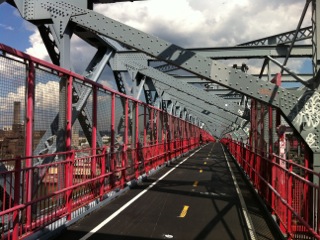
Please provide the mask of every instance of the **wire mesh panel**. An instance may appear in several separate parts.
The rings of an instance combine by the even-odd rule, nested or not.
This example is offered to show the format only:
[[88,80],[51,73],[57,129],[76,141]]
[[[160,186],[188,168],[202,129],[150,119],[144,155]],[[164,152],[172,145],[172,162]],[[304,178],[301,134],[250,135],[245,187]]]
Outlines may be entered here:
[[98,91],[98,96],[97,115],[98,113],[97,121],[97,125],[98,133],[101,135],[102,139],[103,146],[107,146],[108,152],[110,151],[111,133],[111,94],[107,92],[103,91]]
[[92,129],[93,125],[92,118],[93,105],[92,92],[92,86],[83,84],[83,83],[78,81],[74,81],[73,88],[76,93],[72,93],[76,96],[73,99],[73,105],[77,111],[73,111],[74,116],[73,114],[72,118],[78,120],[79,125],[75,125],[73,128],[74,132],[73,133],[73,138],[79,138],[78,144],[79,143],[81,149],[88,148],[92,145]]
[[124,136],[125,128],[125,100],[124,98],[117,95],[116,94],[115,109],[115,140],[117,147],[117,149],[120,149],[121,145],[123,145]]
[[136,112],[136,105],[133,101],[129,100],[128,103],[128,123],[127,142],[126,151],[127,169],[127,173],[125,173],[129,176],[133,176],[135,167],[134,164],[136,149],[136,143],[135,145],[136,137],[135,139],[136,134],[135,130]]
[[146,124],[144,124],[144,121],[146,117],[145,114],[145,105],[140,104],[138,105],[139,109],[139,114],[138,118],[139,124],[138,122],[139,126],[139,143],[142,144],[144,143],[144,132],[146,129]]
[[[0,158],[3,159],[13,158],[17,156],[24,156],[24,134],[25,100],[25,81],[27,73],[25,64],[2,56],[0,56],[0,72],[1,70],[0,79],[0,107],[1,111],[0,120],[0,138],[3,139],[0,150]],[[7,166],[10,170],[14,166]]]
[[153,117],[152,110],[150,107],[146,107],[146,121],[147,119],[146,126],[146,142],[150,145],[152,144],[154,139],[153,138],[153,131],[154,121]]
[[35,155],[44,154],[48,153],[49,149],[46,146],[53,146],[55,139],[53,136],[57,133],[58,129],[59,107],[59,85],[60,77],[48,72],[41,69],[36,69],[35,74],[36,78],[35,93],[34,120],[33,145],[33,151]]

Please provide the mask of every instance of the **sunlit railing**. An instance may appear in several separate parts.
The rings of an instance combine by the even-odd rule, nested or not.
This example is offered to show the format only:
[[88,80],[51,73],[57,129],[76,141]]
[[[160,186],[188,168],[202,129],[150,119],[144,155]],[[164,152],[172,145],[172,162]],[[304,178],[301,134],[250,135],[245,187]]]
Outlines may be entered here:
[[239,142],[229,139],[223,139],[222,141],[228,148],[230,152],[244,171],[254,187],[270,209],[272,214],[275,216],[281,230],[288,239],[320,239],[319,228],[319,182],[320,174],[304,166],[298,164],[291,159],[287,160],[280,157],[274,154],[269,154],[253,149],[249,146]]
[[[201,141],[213,141],[212,137],[206,132],[190,122],[173,116],[161,110],[129,97],[74,73],[30,56],[0,44],[0,102],[5,113],[0,115],[0,123],[6,126],[11,124],[3,134],[7,142],[1,146],[0,172],[1,202],[0,223],[1,239],[18,239],[23,238],[59,220],[67,221],[73,219],[76,211],[82,210],[94,201],[103,201],[112,191],[124,188],[128,181],[135,180],[161,165],[198,147]],[[65,151],[56,152],[42,151],[38,154],[34,154],[57,115],[65,119],[66,127],[62,145]],[[76,122],[72,124],[73,105],[78,99],[73,95],[75,87],[81,90],[90,89],[91,94],[86,101],[86,106],[92,116],[90,140],[79,130],[86,126]],[[65,94],[65,112],[61,112],[59,103],[61,94]],[[104,133],[104,141],[99,143],[97,136]],[[51,144],[55,137],[46,139],[46,144]],[[65,93],[60,90],[65,86]],[[13,109],[13,101],[17,105]]]

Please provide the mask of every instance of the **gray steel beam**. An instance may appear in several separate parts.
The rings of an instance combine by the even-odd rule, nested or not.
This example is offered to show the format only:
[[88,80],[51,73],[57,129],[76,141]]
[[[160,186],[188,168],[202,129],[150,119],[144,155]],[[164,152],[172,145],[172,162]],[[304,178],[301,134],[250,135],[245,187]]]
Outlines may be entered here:
[[[210,129],[209,129],[211,133],[215,132],[217,134],[213,135],[217,138],[220,138],[221,133],[227,129],[229,130],[231,129],[235,129],[235,127],[232,122],[220,117],[221,116],[216,115],[212,114],[214,115],[202,117],[202,119],[209,128],[210,126]],[[179,101],[183,102],[188,108],[192,113],[192,114],[196,114],[198,116],[202,114],[201,112],[201,108],[198,107],[191,103],[184,101],[184,99],[179,99]],[[235,126],[238,128],[239,128],[239,126]]]
[[243,126],[247,124],[247,121],[233,114],[226,112],[222,109],[217,108],[217,107],[205,104],[202,100],[189,95],[187,94],[189,93],[181,92],[179,89],[172,87],[163,81],[158,79],[156,79],[154,84],[157,88],[162,90],[165,89],[166,93],[171,96],[171,99],[175,99],[179,102],[183,103],[184,105],[188,106],[188,109],[196,109],[198,116],[201,116],[201,119],[209,117],[210,118],[218,118],[223,119],[224,122],[229,122],[228,125],[232,125],[238,128]]
[[[320,31],[317,27],[317,23],[319,23],[320,21],[320,5],[319,3],[318,5],[316,0],[313,0],[312,3],[312,25],[313,35],[312,39],[313,57],[313,70],[314,76],[316,75],[319,70],[320,62]],[[317,82],[319,83],[320,80],[318,78]]]
[[[285,58],[289,51],[289,47],[285,45],[279,45],[277,46],[240,46],[230,47],[208,48],[199,48],[187,49],[197,53],[205,57],[213,59],[242,59],[259,58],[263,58],[266,56],[270,56],[274,58]],[[312,45],[294,45],[290,53],[290,57],[297,58],[310,58],[312,55]]]
[[[138,72],[146,76],[154,79],[158,81],[167,82],[165,83],[172,82],[169,84],[167,84],[168,88],[175,86],[178,89],[184,91],[189,94],[183,97],[191,98],[195,97],[205,99],[203,103],[199,102],[200,106],[207,105],[209,101],[212,105],[217,105],[219,106],[227,111],[232,112],[233,109],[231,111],[226,108],[223,102],[223,100],[218,97],[210,95],[206,98],[203,91],[197,88],[183,84],[171,77],[150,67],[147,67],[147,58],[144,54],[133,52],[136,54],[124,54],[130,51],[126,51],[119,55],[115,54],[110,62],[111,68],[115,71],[124,71],[126,68],[130,74],[134,78],[138,78],[133,76]],[[231,108],[238,108],[237,112],[244,112],[243,108],[237,105],[231,103],[230,106]],[[137,61],[142,64],[144,64],[144,66],[133,62],[133,60]],[[150,102],[146,101],[150,104],[153,104],[153,100]],[[207,106],[207,110],[211,108],[211,106]],[[150,85],[150,81],[146,81],[149,83]],[[150,89],[150,87],[147,88]]]
[[116,53],[111,62],[112,69],[115,71],[127,71],[125,70],[131,71],[132,69],[137,72],[138,70],[142,74],[151,78],[161,81],[165,81],[168,85],[176,88],[187,93],[191,96],[195,96],[196,98],[201,99],[206,103],[219,107],[226,110],[224,111],[232,112],[240,116],[241,116],[245,110],[244,108],[236,104],[230,104],[229,109],[225,109],[225,107],[223,102],[224,100],[216,96],[212,95],[208,95],[202,90],[197,87],[183,83],[171,76],[161,72],[156,69],[147,66],[147,61],[143,57],[143,55],[139,54],[135,57],[136,56],[130,53],[127,57],[122,54],[120,56]]
[[[274,58],[285,58],[289,52],[290,47],[286,45],[279,45],[275,46],[264,45],[262,46],[236,46],[226,47],[204,48],[189,48],[186,50],[194,52],[208,58],[215,59],[240,59],[263,58],[266,56],[270,56]],[[290,53],[290,57],[297,58],[312,58],[312,45],[308,44],[304,45],[294,45]],[[118,54],[124,54],[135,53],[134,49],[130,51],[126,50],[124,51],[119,51]],[[149,60],[152,60],[151,56]]]
[[[221,85],[268,104],[280,109],[283,115],[287,120],[296,130],[314,152],[320,152],[320,116],[315,118],[314,113],[320,103],[320,95],[318,91],[291,92],[267,82],[264,82],[238,70],[227,67],[223,64],[200,55],[140,31],[97,13],[66,2],[50,1],[52,2],[42,1],[32,2],[24,0],[24,7],[30,11],[22,12],[22,16],[26,19],[31,21],[42,20],[51,20],[55,18],[59,18],[63,15],[74,24],[84,29],[89,29],[94,32],[105,36],[120,42],[130,47],[188,71],[196,75],[210,80]],[[64,24],[61,24],[63,30]]]
[[[85,14],[77,14],[85,10],[80,9],[72,14],[70,20],[79,26],[90,29],[97,33],[113,39],[168,63],[179,67],[197,75],[244,94],[248,96],[281,109],[283,115],[301,135],[312,150],[316,152],[320,151],[320,137],[318,133],[320,120],[313,123],[309,120],[314,118],[309,112],[309,106],[315,107],[320,100],[318,92],[304,91],[306,92],[290,92],[283,88],[279,87],[267,82],[260,81],[247,74],[235,69],[229,68],[222,64],[189,51],[170,43],[137,30],[97,13],[87,10]],[[47,4],[44,8],[49,9],[61,10],[61,4],[58,3],[54,4]],[[309,113],[306,120],[305,113]]]
[[[170,75],[178,79],[183,82],[190,83],[188,84],[199,83],[210,83],[212,82],[206,79],[202,79],[196,76],[180,75]],[[283,82],[294,83],[298,82],[290,75],[288,74],[283,74],[281,77],[281,81]],[[302,79],[311,79],[313,76],[310,74],[300,74],[299,72],[298,76]],[[270,77],[266,74],[263,74],[261,79],[264,80],[266,80]],[[258,78],[259,76],[259,74],[253,74],[253,76]],[[271,78],[275,77],[273,76],[275,75],[271,75]]]
[[213,106],[215,106],[221,109],[225,112],[229,112],[239,116],[240,117],[244,117],[245,109],[238,105],[231,103],[226,108],[224,99],[218,97],[214,95],[207,94],[202,90],[197,87],[188,84],[184,84],[166,74],[159,71],[153,68],[147,66],[143,66],[134,62],[125,62],[128,68],[134,68],[140,73],[157,81],[159,81],[167,85],[167,91],[174,89],[178,90],[177,94],[184,93],[184,97],[194,98],[198,99],[202,101],[201,105],[209,109]]
[[[305,16],[310,3],[310,0],[307,0],[301,16],[297,27],[295,32],[292,37],[290,44],[290,47],[284,60],[283,64],[285,67],[289,59],[290,55],[295,43],[298,39],[298,35],[300,32],[301,26],[303,22]],[[281,74],[282,74],[284,70],[282,67]]]
[[[294,38],[296,30],[292,31],[290,31],[283,33],[271,36],[240,44],[237,46],[256,46],[273,45],[277,45],[291,43],[292,39]],[[296,41],[300,41],[312,38],[312,35],[313,31],[311,26],[303,28],[302,27],[299,31],[298,36],[299,36],[296,40]]]

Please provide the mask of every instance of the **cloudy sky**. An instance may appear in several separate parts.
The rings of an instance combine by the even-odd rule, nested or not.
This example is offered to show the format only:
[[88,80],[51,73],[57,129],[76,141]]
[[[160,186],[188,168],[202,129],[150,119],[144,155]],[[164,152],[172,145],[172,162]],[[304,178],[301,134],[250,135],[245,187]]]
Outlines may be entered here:
[[[183,0],[149,0],[149,1],[106,4],[94,6],[96,11],[136,28],[175,44],[187,48],[233,46],[245,42],[289,31],[295,30],[306,1],[296,0]],[[33,25],[23,20],[16,9],[3,2],[0,6],[0,42],[39,58],[49,60],[38,31]],[[87,46],[81,39],[74,37],[72,41],[72,56],[74,68],[81,74],[81,66],[85,66],[94,54],[94,49]],[[306,68],[306,62],[298,60],[290,63],[290,68],[298,72]],[[311,26],[311,14],[310,8],[302,26]],[[258,64],[255,69],[260,69],[262,64]]]
[[[174,43],[183,47],[206,47],[229,46],[283,32],[296,29],[305,1],[297,0],[221,0],[150,0],[148,1],[96,5],[95,10],[109,17],[113,18],[131,26]],[[6,3],[0,5],[0,42],[30,53],[41,58],[45,57],[39,35],[34,27],[21,19],[18,12]],[[304,22],[304,26],[310,25],[310,13]]]
[[[112,4],[102,4],[94,6],[96,11],[138,29],[180,46],[187,48],[232,46],[249,41],[296,29],[299,20],[306,1],[296,0],[213,0],[148,0],[150,1],[116,3]],[[31,24],[23,20],[16,9],[3,2],[0,6],[0,42],[28,53],[36,57],[47,60],[49,59],[37,29]],[[94,50],[77,37],[73,37],[71,55],[75,71],[81,73],[95,52]],[[297,72],[308,72],[311,68],[307,61],[293,60],[288,63],[289,68]],[[251,66],[248,73],[254,73],[260,70],[262,63],[246,61]],[[311,11],[310,7],[302,26],[311,26]],[[242,60],[238,60],[240,65]]]

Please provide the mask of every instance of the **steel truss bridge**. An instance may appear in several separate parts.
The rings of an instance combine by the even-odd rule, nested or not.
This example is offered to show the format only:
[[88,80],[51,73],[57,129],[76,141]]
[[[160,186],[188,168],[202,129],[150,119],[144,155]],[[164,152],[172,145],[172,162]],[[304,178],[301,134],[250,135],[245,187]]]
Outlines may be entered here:
[[[74,219],[133,181],[137,181],[162,165],[197,148],[205,143],[219,141],[227,147],[270,210],[283,234],[289,239],[320,239],[319,222],[320,122],[320,94],[319,90],[320,36],[317,27],[320,23],[320,5],[314,0],[307,0],[296,29],[290,31],[230,47],[186,49],[116,21],[93,10],[94,5],[121,2],[125,0],[71,0],[67,1],[43,0],[0,0],[0,4],[9,4],[18,9],[22,18],[37,26],[52,63],[45,62],[6,46],[0,44],[1,122],[2,126],[12,126],[1,131],[1,171],[0,175],[1,197],[0,227],[2,239],[16,239],[30,237],[38,231],[63,224]],[[97,51],[82,74],[74,73],[70,51],[74,34]],[[313,73],[295,73],[286,66],[291,59],[299,59],[311,61]],[[249,65],[229,64],[240,59],[260,60],[262,64],[260,73],[255,76],[248,73]],[[106,68],[111,70],[118,91],[105,86],[104,73]],[[311,27],[302,27],[302,23],[308,11],[312,13]],[[300,87],[289,88],[290,84]]]

